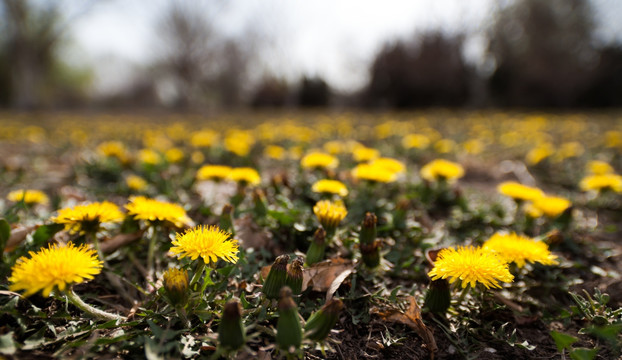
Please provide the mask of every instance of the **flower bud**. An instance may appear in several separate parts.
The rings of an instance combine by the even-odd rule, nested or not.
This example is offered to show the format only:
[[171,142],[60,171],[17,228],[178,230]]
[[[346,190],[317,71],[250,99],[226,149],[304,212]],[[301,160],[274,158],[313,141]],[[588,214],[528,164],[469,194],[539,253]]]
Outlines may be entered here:
[[245,334],[241,314],[240,304],[237,301],[233,300],[226,303],[218,330],[218,334],[219,346],[226,351],[232,351],[241,348],[245,342]]
[[185,270],[174,268],[170,268],[163,274],[164,289],[167,297],[174,306],[183,306],[187,302],[188,296],[188,288],[189,284],[187,271]]
[[380,251],[380,243],[377,239],[371,244],[360,244],[360,248],[363,262],[368,268],[372,269],[380,265],[381,258]]
[[287,269],[287,264],[289,260],[289,255],[282,255],[277,257],[272,266],[267,276],[263,286],[263,292],[268,299],[275,299],[279,297],[279,293],[282,287],[286,285]]
[[338,299],[331,299],[318,311],[312,314],[307,321],[305,328],[305,337],[314,341],[322,341],[327,337],[337,321],[340,313],[343,307],[342,301]]
[[306,262],[308,265],[312,265],[320,261],[324,260],[325,256],[326,240],[326,233],[324,229],[320,226],[316,231],[313,238],[306,255]]
[[376,228],[377,218],[375,214],[370,212],[367,212],[363,221],[359,239],[360,244],[365,244],[367,245],[372,244],[376,241],[377,232]]
[[266,204],[265,199],[265,195],[261,189],[254,189],[252,195],[254,206],[254,210],[253,208],[254,213],[257,218],[262,218],[266,216],[268,210]]
[[431,280],[424,301],[424,307],[429,309],[430,312],[437,313],[443,313],[449,308],[451,299],[449,284],[446,279],[440,279],[436,280]]
[[278,308],[279,318],[277,324],[276,342],[279,347],[289,353],[295,353],[299,349],[302,342],[302,329],[296,304],[292,298],[292,293],[290,287],[283,287],[280,292],[280,298],[278,304]]
[[294,295],[298,295],[302,292],[303,276],[303,261],[297,257],[292,263],[287,272],[286,280],[286,284],[291,290]]

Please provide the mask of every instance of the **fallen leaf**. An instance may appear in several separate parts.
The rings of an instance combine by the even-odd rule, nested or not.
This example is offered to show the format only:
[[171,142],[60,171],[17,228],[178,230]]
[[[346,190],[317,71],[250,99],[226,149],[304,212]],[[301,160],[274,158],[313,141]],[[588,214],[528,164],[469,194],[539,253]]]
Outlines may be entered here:
[[101,250],[105,253],[110,253],[123,246],[128,244],[141,238],[145,230],[140,230],[133,233],[125,233],[119,234],[111,238],[103,240],[101,244]]
[[39,226],[25,226],[13,228],[5,246],[4,252],[8,252],[12,251],[15,247],[25,239],[27,235],[37,228]]
[[420,307],[417,304],[414,296],[409,296],[408,298],[410,303],[408,309],[404,312],[398,309],[387,309],[385,312],[378,309],[372,309],[372,312],[380,316],[383,320],[387,321],[400,323],[408,326],[416,332],[423,340],[427,348],[430,352],[431,359],[433,360],[434,354],[438,349],[431,330],[426,327],[422,320]]
[[271,239],[271,234],[254,222],[251,216],[247,216],[234,220],[234,226],[236,230],[235,238],[239,240],[240,246],[245,249],[251,248],[256,249],[264,248],[273,252],[274,243]]

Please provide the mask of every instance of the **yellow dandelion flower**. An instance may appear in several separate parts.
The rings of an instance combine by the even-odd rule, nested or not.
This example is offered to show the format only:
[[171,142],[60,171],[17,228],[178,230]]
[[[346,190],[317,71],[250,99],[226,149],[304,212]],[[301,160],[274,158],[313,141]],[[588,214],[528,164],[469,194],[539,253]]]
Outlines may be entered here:
[[177,254],[179,258],[190,257],[191,260],[195,260],[200,256],[206,264],[218,261],[218,259],[222,259],[228,262],[235,263],[238,259],[238,245],[237,240],[229,240],[230,235],[216,226],[198,226],[189,230],[182,234],[178,233],[175,240],[172,243],[173,247],[169,250],[173,253]]
[[183,160],[184,156],[184,152],[180,149],[175,147],[167,150],[166,150],[164,155],[166,159],[169,163],[177,163]]
[[437,159],[423,166],[420,171],[421,177],[429,181],[437,181],[441,179],[444,179],[450,182],[462,177],[464,174],[464,170],[462,166],[456,163],[442,159]]
[[277,160],[281,160],[285,157],[286,151],[283,147],[275,145],[270,145],[265,147],[264,152],[267,157]]
[[186,270],[175,268],[169,268],[163,275],[163,283],[165,291],[172,303],[178,305],[182,305],[187,300],[189,283],[188,274]]
[[229,177],[229,175],[231,172],[232,168],[228,166],[220,165],[205,165],[198,169],[196,176],[198,180],[223,180]]
[[149,165],[155,165],[159,164],[161,160],[161,156],[155,151],[151,149],[143,149],[138,152],[138,158],[141,163]]
[[316,182],[312,185],[312,191],[318,193],[326,193],[335,194],[343,197],[348,195],[348,190],[345,184],[341,182],[336,180],[323,179]]
[[532,203],[535,208],[539,210],[545,215],[549,217],[555,217],[560,215],[573,204],[570,201],[561,197],[547,196],[541,198],[535,199]]
[[396,173],[387,169],[384,167],[377,166],[366,163],[364,163],[356,166],[352,171],[352,176],[357,179],[362,180],[385,183],[389,183],[395,181],[397,177]]
[[355,147],[352,151],[353,158],[358,162],[365,162],[373,160],[380,157],[380,152],[374,148],[370,148],[360,145]]
[[538,146],[537,146],[529,151],[526,156],[526,162],[531,165],[535,165],[554,154],[554,150],[553,146],[549,143],[544,143]]
[[332,169],[336,168],[339,164],[339,160],[335,157],[329,154],[324,153],[320,152],[314,152],[306,155],[301,159],[301,166],[304,168],[319,168]]
[[255,169],[248,167],[241,167],[237,168],[233,168],[229,174],[228,178],[233,181],[240,183],[245,183],[251,185],[259,185],[261,182],[261,178],[259,174]]
[[437,141],[436,141],[433,146],[435,151],[441,154],[443,154],[450,153],[456,146],[456,142],[450,139],[441,139]]
[[453,248],[447,248],[440,251],[434,263],[434,267],[428,274],[432,280],[445,279],[449,278],[450,284],[459,279],[463,288],[469,285],[474,288],[477,283],[481,283],[487,288],[493,287],[500,288],[499,281],[508,282],[512,282],[514,278],[509,271],[508,263],[503,260],[500,256],[479,247],[468,246],[468,247],[459,246],[457,249]]
[[582,191],[602,191],[608,189],[619,193],[622,192],[622,176],[616,174],[610,174],[594,175],[584,177],[581,181],[579,185]]
[[191,161],[195,164],[200,164],[204,162],[205,158],[204,154],[201,151],[197,150],[198,151],[193,151],[191,155]]
[[211,147],[217,142],[218,138],[218,133],[212,130],[207,129],[205,130],[201,130],[193,133],[190,138],[190,142],[193,147]]
[[484,150],[485,148],[485,144],[481,140],[475,139],[470,139],[472,140],[465,141],[462,145],[462,146],[467,153],[473,155],[477,155],[481,154]]
[[523,211],[524,211],[526,215],[532,218],[538,218],[544,215],[542,211],[534,206],[533,203],[529,202],[524,207]]
[[372,166],[378,166],[383,168],[396,174],[405,172],[405,165],[401,162],[392,158],[382,157],[372,160],[369,164]]
[[606,147],[611,148],[619,147],[622,146],[622,132],[620,131],[614,130],[610,130],[605,133],[605,143]]
[[424,149],[428,147],[430,143],[430,139],[426,136],[422,134],[408,134],[402,138],[402,146],[407,149],[415,148],[418,149]]
[[250,152],[251,148],[254,144],[255,140],[251,133],[247,131],[233,130],[225,137],[224,143],[225,149],[237,155],[242,157],[247,156]]
[[20,190],[11,191],[7,196],[7,200],[14,202],[23,202],[28,205],[43,204],[49,204],[49,199],[45,193],[39,190],[24,189]]
[[135,175],[130,175],[125,179],[126,181],[126,185],[131,189],[137,191],[141,191],[147,188],[147,184],[146,180],[139,176]]
[[557,157],[559,161],[569,158],[581,156],[585,151],[584,147],[578,142],[569,142],[562,144],[557,152]]
[[323,149],[328,153],[332,155],[340,154],[341,153],[345,151],[346,146],[343,142],[336,140],[332,140],[334,141],[330,141],[326,142],[323,146]]
[[531,201],[538,198],[545,196],[544,192],[537,188],[525,185],[512,181],[508,181],[502,183],[497,186],[497,191],[501,194],[512,198],[516,200],[520,200]]
[[168,222],[180,228],[186,225],[191,225],[192,221],[187,215],[185,210],[180,205],[147,198],[143,196],[130,197],[130,202],[124,206],[128,210],[128,214],[134,217],[134,219],[147,221],[152,223],[155,222]]
[[48,248],[35,252],[29,252],[31,258],[21,257],[12,268],[12,273],[9,279],[11,292],[25,290],[24,296],[29,296],[40,291],[47,297],[56,288],[61,292],[73,284],[92,279],[101,272],[103,264],[98,258],[96,252],[84,245],[76,247],[70,242],[66,246],[52,245]]
[[520,269],[528,262],[533,263],[538,262],[544,265],[553,265],[557,264],[557,256],[551,254],[546,243],[532,239],[531,238],[513,233],[508,234],[500,233],[496,233],[484,242],[483,249],[495,252],[508,262],[514,262]]
[[122,142],[118,141],[107,141],[109,142],[104,142],[99,145],[96,150],[101,156],[106,157],[113,157],[117,158],[120,162],[127,162],[129,157],[128,152],[125,146]]
[[587,170],[590,174],[597,175],[603,175],[607,174],[614,173],[614,170],[612,166],[606,162],[598,160],[593,160],[588,162],[586,166]]
[[73,233],[96,233],[99,229],[101,224],[106,223],[115,223],[120,222],[124,219],[124,215],[116,205],[110,202],[105,201],[75,206],[71,208],[60,209],[57,216],[50,219],[56,223],[65,225],[65,229]]
[[329,231],[337,227],[342,220],[346,217],[347,211],[343,203],[339,202],[332,202],[328,200],[324,200],[317,202],[313,209],[314,213],[323,227],[328,231]]

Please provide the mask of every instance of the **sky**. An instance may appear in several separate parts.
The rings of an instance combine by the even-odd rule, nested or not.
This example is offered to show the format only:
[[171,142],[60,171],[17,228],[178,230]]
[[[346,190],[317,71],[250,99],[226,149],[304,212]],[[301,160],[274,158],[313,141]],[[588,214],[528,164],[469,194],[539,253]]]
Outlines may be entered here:
[[[359,0],[196,0],[218,29],[226,34],[243,34],[253,31],[262,33],[270,42],[260,55],[261,67],[294,80],[304,74],[319,75],[327,79],[330,84],[340,90],[354,89],[365,84],[370,61],[386,40],[407,36],[433,29],[441,29],[449,33],[464,32],[468,34],[465,50],[466,61],[477,64],[482,58],[486,45],[482,32],[491,19],[491,13],[495,6],[508,1],[480,0],[385,0],[381,1]],[[68,11],[80,14],[72,21],[71,36],[75,43],[72,55],[96,67],[97,85],[104,90],[122,83],[136,68],[148,63],[158,54],[157,23],[171,0],[107,0],[92,2],[88,9],[77,8],[76,2],[71,2]],[[608,41],[622,36],[622,0],[594,0],[600,37]]]

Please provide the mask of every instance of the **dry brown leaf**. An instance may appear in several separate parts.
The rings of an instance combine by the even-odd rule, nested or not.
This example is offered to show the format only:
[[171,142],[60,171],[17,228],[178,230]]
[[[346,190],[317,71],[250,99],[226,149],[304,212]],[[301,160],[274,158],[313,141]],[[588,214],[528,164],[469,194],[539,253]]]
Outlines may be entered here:
[[141,238],[145,230],[140,230],[133,233],[125,233],[119,234],[111,238],[104,240],[101,244],[101,250],[105,253],[109,253],[113,252],[119,248]]
[[389,309],[385,311],[373,310],[373,312],[380,316],[383,320],[387,321],[400,323],[408,326],[414,330],[423,340],[430,353],[431,360],[434,358],[434,354],[438,349],[431,330],[426,327],[422,320],[420,307],[417,304],[414,296],[409,296],[409,301],[410,303],[408,309],[404,312],[398,309]]
[[4,252],[9,252],[11,251],[26,238],[26,236],[39,226],[22,226],[11,229],[11,233],[5,247]]
[[255,223],[251,216],[248,216],[233,220],[236,231],[235,238],[239,240],[240,246],[246,249],[250,248],[257,249],[265,248],[271,251],[273,246],[270,233]]

